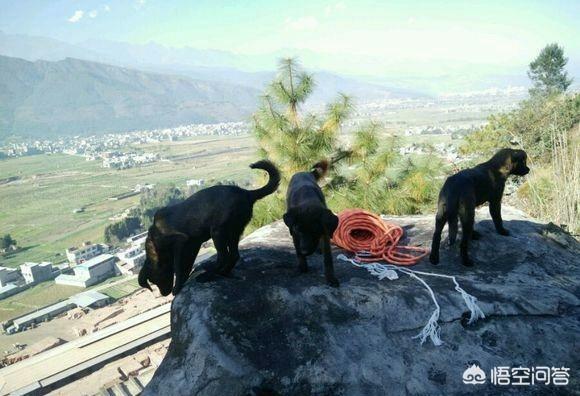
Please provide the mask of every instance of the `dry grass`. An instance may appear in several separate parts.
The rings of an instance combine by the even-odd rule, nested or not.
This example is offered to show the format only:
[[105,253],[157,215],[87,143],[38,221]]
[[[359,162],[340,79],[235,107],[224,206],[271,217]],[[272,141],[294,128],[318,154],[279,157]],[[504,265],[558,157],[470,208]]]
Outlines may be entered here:
[[552,150],[549,165],[531,164],[532,170],[528,179],[519,194],[525,202],[529,210],[537,217],[556,223],[576,235],[580,234],[580,217],[579,213],[580,199],[580,124],[576,124],[570,131],[560,131],[555,128],[551,128],[551,136],[554,149]]

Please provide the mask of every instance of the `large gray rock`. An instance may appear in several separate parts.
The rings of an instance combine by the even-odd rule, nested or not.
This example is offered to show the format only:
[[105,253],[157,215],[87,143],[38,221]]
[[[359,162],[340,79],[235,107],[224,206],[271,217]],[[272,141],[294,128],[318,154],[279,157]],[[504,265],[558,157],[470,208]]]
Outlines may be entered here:
[[[443,345],[436,346],[428,340],[423,344],[412,337],[420,332],[433,312],[434,305],[426,289],[415,279],[403,274],[396,280],[381,280],[348,263],[335,260],[335,269],[342,286],[336,289],[325,286],[320,255],[311,257],[309,274],[298,274],[290,238],[284,223],[278,222],[257,231],[244,240],[241,246],[243,261],[234,270],[235,278],[211,280],[203,271],[191,279],[172,304],[172,340],[167,356],[145,391],[145,395],[171,394],[198,395],[319,395],[452,394],[509,392],[562,393],[580,392],[578,377],[580,320],[578,242],[555,227],[535,222],[516,210],[504,206],[504,221],[513,236],[503,237],[495,233],[486,210],[478,211],[476,228],[484,235],[481,240],[473,242],[471,252],[476,264],[474,268],[464,268],[459,263],[457,247],[449,248],[443,242],[440,266],[432,266],[426,259],[411,269],[457,276],[460,286],[477,298],[486,318],[472,325],[466,325],[464,301],[449,279],[423,277],[433,289],[441,307],[440,326]],[[501,387],[490,383],[490,370],[496,366],[524,367],[543,366],[570,368],[570,384],[565,387],[538,385],[531,387]],[[390,218],[405,228],[412,244],[429,246],[434,220],[432,215]],[[478,364],[489,377],[484,385],[467,385],[462,382],[462,373],[471,364]]]

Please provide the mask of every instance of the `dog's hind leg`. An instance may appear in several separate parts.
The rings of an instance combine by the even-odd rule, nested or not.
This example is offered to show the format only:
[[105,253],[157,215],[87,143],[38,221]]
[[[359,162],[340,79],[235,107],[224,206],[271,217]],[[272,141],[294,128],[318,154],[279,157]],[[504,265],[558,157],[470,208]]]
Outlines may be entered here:
[[429,259],[432,264],[439,264],[439,253],[441,238],[441,234],[447,220],[447,213],[446,209],[444,205],[440,205],[437,213],[436,218],[435,230],[433,235],[431,251]]
[[449,216],[448,221],[448,230],[449,236],[448,240],[449,246],[453,246],[455,243],[457,238],[458,228],[458,219],[457,214],[454,214]]
[[460,248],[461,258],[463,266],[473,266],[473,261],[469,257],[468,251],[470,242],[472,238],[474,222],[475,210],[475,205],[463,204],[462,205],[459,213],[461,222],[462,230],[462,238]]
[[211,237],[213,241],[215,248],[217,252],[217,262],[216,273],[223,274],[229,263],[229,258],[230,254],[228,250],[228,232],[221,227],[217,228],[211,230]]
[[228,261],[221,273],[225,276],[229,275],[238,261],[240,257],[238,247],[241,233],[242,232],[238,233],[234,231],[229,233],[230,235],[227,241],[228,250],[229,252]]

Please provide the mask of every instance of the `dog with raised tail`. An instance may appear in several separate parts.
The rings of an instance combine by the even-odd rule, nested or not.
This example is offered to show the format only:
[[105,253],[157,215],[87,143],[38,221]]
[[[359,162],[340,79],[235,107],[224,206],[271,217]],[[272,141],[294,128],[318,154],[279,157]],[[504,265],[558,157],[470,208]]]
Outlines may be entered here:
[[252,164],[249,168],[265,170],[269,176],[267,184],[257,190],[247,190],[237,186],[225,185],[212,186],[197,192],[181,203],[161,209],[155,213],[153,224],[149,229],[145,244],[146,259],[138,277],[139,285],[152,290],[149,281],[158,286],[161,294],[165,296],[171,293],[178,294],[191,273],[195,259],[202,244],[211,238],[217,251],[217,273],[226,276],[230,273],[239,259],[238,244],[242,233],[252,216],[253,206],[256,201],[276,191],[280,182],[280,174],[273,162],[262,160]]
[[332,236],[338,225],[338,217],[327,208],[325,198],[318,182],[327,172],[329,167],[328,161],[321,161],[314,165],[310,172],[300,172],[293,175],[290,181],[287,192],[287,211],[284,215],[283,219],[291,234],[297,256],[299,272],[308,272],[308,267],[306,257],[314,253],[321,244],[324,257],[324,270],[326,281],[330,286],[338,287],[339,283],[334,273],[330,242]]

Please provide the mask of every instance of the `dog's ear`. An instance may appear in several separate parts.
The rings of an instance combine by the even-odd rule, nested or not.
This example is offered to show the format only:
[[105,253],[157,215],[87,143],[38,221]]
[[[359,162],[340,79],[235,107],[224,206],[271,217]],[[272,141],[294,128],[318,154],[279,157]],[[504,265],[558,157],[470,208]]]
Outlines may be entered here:
[[514,162],[520,162],[524,164],[527,158],[527,155],[525,151],[523,150],[513,150],[511,154],[512,160]]
[[151,287],[148,282],[149,274],[149,267],[148,263],[145,263],[139,272],[138,278],[138,282],[141,287],[149,289],[151,291],[153,291]]
[[154,243],[152,237],[149,236],[146,238],[145,245],[146,256],[153,266],[157,266],[157,265],[159,261],[159,256],[157,250],[157,248]]
[[338,226],[339,222],[339,218],[330,210],[326,208],[323,212],[322,217],[322,223],[329,234],[329,236],[331,239],[333,235]]
[[512,160],[513,150],[509,148],[505,148],[500,150],[492,157],[491,161],[494,167],[503,177],[507,178],[510,174],[514,166]]
[[185,242],[190,238],[185,234],[180,232],[174,231],[172,231],[172,232],[168,234],[163,236],[161,239],[161,245],[164,246],[173,245],[176,243],[180,243]]
[[284,222],[290,230],[294,226],[295,220],[295,213],[290,208],[283,216],[283,220]]

